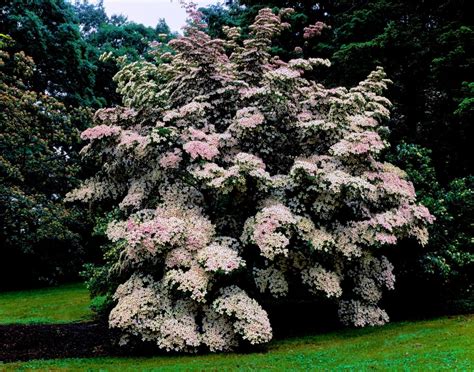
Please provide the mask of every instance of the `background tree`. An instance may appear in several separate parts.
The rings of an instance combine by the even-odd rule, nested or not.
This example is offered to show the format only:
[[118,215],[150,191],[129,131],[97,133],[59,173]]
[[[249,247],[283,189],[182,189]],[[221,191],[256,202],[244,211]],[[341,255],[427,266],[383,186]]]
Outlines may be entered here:
[[[167,40],[172,37],[164,20],[159,20],[155,29],[130,22],[123,16],[106,16],[102,3],[94,4],[83,2],[74,5],[62,0],[44,0],[26,1],[16,0],[1,4],[0,32],[9,34],[3,36],[2,101],[0,154],[2,161],[1,217],[2,227],[2,277],[7,277],[11,271],[16,279],[2,281],[2,286],[11,285],[16,286],[55,282],[68,279],[77,279],[81,264],[86,260],[95,260],[94,252],[99,253],[95,237],[90,237],[91,225],[97,216],[90,215],[84,207],[62,205],[64,194],[76,185],[76,177],[86,177],[96,170],[91,164],[79,162],[79,132],[90,126],[91,118],[89,108],[116,104],[118,100],[112,76],[120,69],[114,59],[121,58],[130,61],[153,57],[147,55],[148,44],[156,39]],[[99,59],[104,52],[116,57],[103,62]]]
[[[401,247],[400,251],[411,252],[403,256],[394,254],[394,261],[400,269],[398,284],[399,291],[393,302],[400,317],[408,316],[417,316],[421,313],[439,314],[455,311],[467,312],[472,310],[474,305],[474,249],[472,235],[474,223],[474,178],[470,176],[455,179],[444,187],[438,182],[431,158],[431,151],[418,145],[402,143],[396,147],[394,154],[389,156],[391,161],[406,170],[417,190],[418,199],[427,206],[436,218],[436,223],[430,227],[430,241],[427,247],[421,248],[416,245]],[[409,302],[416,306],[409,309],[396,306],[401,302]]]
[[[116,61],[116,58],[125,59],[129,62],[136,61],[143,58],[149,60],[153,57],[147,54],[150,49],[150,43],[157,41],[166,42],[175,37],[164,20],[159,19],[155,28],[149,27],[129,21],[125,16],[117,15],[107,16],[102,2],[92,4],[86,1],[76,3],[74,9],[79,19],[81,31],[84,39],[92,50],[92,59],[96,68],[94,88],[95,96],[100,97],[101,106],[120,104],[120,98],[116,91],[116,85],[112,79],[120,68]],[[107,60],[100,60],[100,56],[105,53],[110,55]]]
[[455,114],[459,100],[466,95],[462,83],[473,81],[473,71],[471,67],[474,61],[474,32],[466,1],[441,0],[427,2],[421,1],[378,0],[365,2],[340,2],[339,13],[334,15],[334,39],[336,47],[332,59],[334,66],[332,78],[336,81],[357,81],[376,65],[382,65],[395,83],[389,96],[395,104],[395,110],[390,127],[392,131],[392,141],[397,143],[403,140],[418,144],[432,150],[433,163],[440,183],[446,184],[456,177],[472,174],[472,165],[469,154],[469,139],[473,137],[472,128],[468,123],[473,117]]
[[77,18],[71,5],[62,0],[14,0],[3,3],[0,7],[1,16],[0,21],[0,33],[7,34],[16,41],[11,52],[16,53],[22,51],[33,58],[37,66],[28,82],[29,88],[37,92],[47,93],[68,104],[90,106],[96,104],[96,99],[93,88],[95,75],[95,68],[90,56],[91,50],[81,36]]
[[[85,1],[72,4],[63,0],[14,0],[1,5],[0,33],[8,34],[16,41],[13,52],[23,51],[35,60],[36,66],[30,82],[30,88],[38,92],[46,92],[63,102],[74,106],[97,107],[119,103],[112,78],[119,69],[112,60],[100,63],[99,58],[103,52],[112,52],[114,56],[127,56],[129,60],[133,61],[146,56],[146,51],[150,42],[173,37],[164,20],[159,20],[155,28],[148,27],[128,21],[125,16],[115,15],[108,17],[101,2],[94,4]],[[168,36],[160,37],[161,33]]]
[[30,90],[30,78],[34,78],[34,61],[22,52],[10,54],[5,49],[5,44],[13,44],[11,40],[3,35],[0,62],[0,186],[0,288],[17,287],[41,283],[50,284],[60,280],[75,278],[82,262],[87,259],[84,238],[88,236],[86,218],[79,208],[66,208],[62,203],[62,196],[77,184],[77,177],[80,171],[77,149],[79,142],[79,132],[90,120],[90,112],[86,109],[67,109],[64,104],[49,95]]

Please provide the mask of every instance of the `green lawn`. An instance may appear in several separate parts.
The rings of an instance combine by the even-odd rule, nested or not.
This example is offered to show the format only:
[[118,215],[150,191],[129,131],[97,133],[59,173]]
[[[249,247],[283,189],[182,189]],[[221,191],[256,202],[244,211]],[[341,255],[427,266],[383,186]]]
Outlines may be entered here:
[[39,323],[65,323],[90,319],[92,314],[89,308],[90,301],[88,292],[83,284],[71,284],[53,288],[40,289],[28,291],[8,292],[0,293],[0,324],[10,324],[14,323],[18,324]]
[[160,356],[152,358],[123,358],[113,357],[35,361],[0,365],[0,370],[10,371],[31,369],[54,370],[146,371],[156,370],[185,371],[194,370],[273,370],[375,370],[418,371],[441,370],[474,371],[474,315],[436,319],[427,321],[394,323],[383,327],[335,332],[307,337],[275,341],[271,343],[266,353],[243,354],[220,354],[196,356]]

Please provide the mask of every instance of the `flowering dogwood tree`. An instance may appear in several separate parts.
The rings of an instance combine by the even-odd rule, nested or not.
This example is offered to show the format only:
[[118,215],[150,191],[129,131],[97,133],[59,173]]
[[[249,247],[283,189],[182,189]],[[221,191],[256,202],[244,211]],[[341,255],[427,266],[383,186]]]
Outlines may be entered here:
[[295,59],[285,62],[269,54],[271,39],[288,26],[282,20],[292,9],[283,9],[276,15],[269,9],[261,10],[250,29],[250,37],[242,42],[238,28],[225,28],[226,40],[210,39],[198,12],[190,9],[192,18],[185,35],[168,43],[175,52],[157,56],[160,63],[136,62],[125,66],[116,77],[124,106],[99,110],[95,116],[96,126],[83,132],[82,137],[90,143],[83,150],[84,155],[96,159],[102,166],[100,171],[68,197],[89,202],[109,199],[117,202],[126,218],[109,223],[107,234],[118,253],[114,269],[127,279],[115,291],[116,304],[109,316],[110,326],[122,330],[124,344],[131,336],[153,342],[165,350],[194,351],[203,344],[212,351],[229,350],[244,339],[254,345],[271,340],[272,330],[267,314],[258,301],[264,294],[278,298],[289,295],[293,288],[305,288],[309,293],[338,301],[341,322],[358,326],[382,324],[389,320],[386,312],[377,306],[384,289],[394,288],[393,266],[379,251],[403,238],[414,237],[423,245],[428,238],[425,226],[434,220],[426,208],[416,203],[414,189],[401,169],[377,159],[388,144],[381,138],[385,130],[380,124],[388,118],[390,102],[381,95],[388,82],[382,69],[377,69],[355,88],[327,88],[306,78],[307,72],[331,64],[326,59]]

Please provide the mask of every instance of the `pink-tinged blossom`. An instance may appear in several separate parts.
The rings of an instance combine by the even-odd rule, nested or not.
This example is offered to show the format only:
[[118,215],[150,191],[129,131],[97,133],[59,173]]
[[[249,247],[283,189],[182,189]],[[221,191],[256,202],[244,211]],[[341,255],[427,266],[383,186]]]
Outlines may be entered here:
[[164,279],[165,284],[171,288],[169,289],[176,289],[181,292],[188,293],[193,300],[200,302],[204,302],[208,287],[210,277],[206,271],[200,267],[194,265],[187,270],[177,269],[171,269],[165,274]]
[[180,115],[183,117],[185,117],[191,114],[200,113],[202,113],[206,106],[208,106],[208,105],[198,102],[193,101],[193,102],[181,107],[179,111]]
[[303,59],[304,58],[301,58],[297,59],[293,59],[288,62],[288,66],[296,70],[312,70],[312,65],[309,60]]
[[231,350],[238,345],[236,334],[233,328],[233,324],[227,316],[218,313],[208,306],[205,311],[202,323],[203,334],[202,335],[202,342],[208,347],[210,351],[227,351]]
[[237,123],[239,127],[244,128],[254,128],[263,123],[264,121],[264,116],[261,114],[257,112],[252,114],[253,113],[241,112],[244,110],[242,110],[238,112],[238,116]]
[[145,196],[145,188],[140,185],[139,185],[132,188],[131,189],[120,203],[119,206],[120,209],[125,209],[130,208],[135,210],[139,208],[140,207]]
[[309,111],[303,111],[297,115],[298,120],[302,122],[306,122],[312,120],[313,118],[313,116],[311,112]]
[[306,39],[314,38],[315,37],[321,35],[323,29],[328,28],[328,26],[324,23],[319,21],[314,24],[304,28],[304,32],[303,37]]
[[240,170],[249,172],[248,171],[260,169],[265,169],[265,165],[263,161],[258,157],[254,155],[246,153],[239,153],[235,156],[234,161],[234,163],[239,166]]
[[329,59],[315,58],[309,58],[309,60],[308,60],[311,64],[313,66],[319,66],[330,67],[331,65],[331,63]]
[[144,261],[152,260],[163,251],[184,242],[185,236],[185,221],[174,217],[168,218],[155,217],[155,218],[142,222],[129,219],[125,225],[115,222],[110,223],[106,234],[113,240],[124,239],[127,243],[126,256],[129,262],[133,264],[139,264]]
[[240,172],[240,168],[237,166],[233,166],[227,169],[221,167],[214,163],[207,163],[202,166],[194,169],[191,173],[195,178],[199,180],[204,181],[207,186],[224,193],[230,192],[235,185],[239,184],[242,179]]
[[165,266],[168,268],[177,268],[181,267],[190,268],[194,261],[193,253],[185,247],[178,247],[173,249],[166,255],[165,262]]
[[207,133],[202,130],[200,130],[193,128],[189,128],[188,132],[184,135],[185,139],[187,137],[192,140],[198,141],[202,141],[214,146],[218,147],[221,137],[222,136],[216,133]]
[[94,116],[94,121],[101,123],[101,122],[110,123],[114,123],[116,124],[123,121],[128,121],[133,119],[137,116],[137,111],[132,108],[126,107],[116,107],[114,108],[105,108],[97,110]]
[[333,236],[323,227],[317,228],[311,220],[311,219],[303,217],[298,220],[297,225],[298,232],[303,240],[308,242],[314,250],[320,250],[327,251],[336,244]]
[[397,243],[397,239],[395,235],[379,232],[375,234],[375,240],[380,243],[382,244],[386,244],[393,245]]
[[66,201],[76,201],[89,202],[103,200],[112,197],[117,197],[117,195],[123,191],[117,187],[114,183],[110,183],[106,181],[99,180],[99,179],[92,178],[85,181],[81,186],[81,187],[73,190],[66,195]]
[[296,78],[300,77],[301,73],[299,71],[285,67],[281,67],[277,69],[272,71],[267,72],[267,77],[270,79],[285,82],[289,81],[293,81]]
[[304,158],[298,158],[300,159],[296,159],[290,171],[290,175],[297,180],[299,176],[302,175],[314,177],[318,174],[318,168],[316,164],[310,159]]
[[181,150],[177,149],[173,149],[175,150],[164,153],[159,162],[160,166],[166,169],[174,169],[178,168],[180,163],[182,160],[182,154]]
[[296,223],[296,219],[288,208],[280,204],[278,204],[264,208],[256,215],[254,220],[249,220],[247,223],[247,228],[250,232],[250,240],[255,242],[255,243],[259,248],[262,256],[268,259],[273,260],[278,254],[287,255],[288,251],[289,237],[284,234],[285,228],[289,228]]
[[398,174],[389,172],[369,172],[365,174],[368,180],[377,182],[379,188],[385,193],[389,195],[397,195],[405,197],[409,200],[414,200],[416,196],[414,187],[412,183],[401,178]]
[[205,247],[212,241],[215,233],[215,229],[213,224],[206,218],[202,216],[195,215],[191,217],[186,226],[186,237],[185,244],[188,250],[192,251],[196,251]]
[[186,143],[183,147],[184,151],[185,151],[190,155],[193,160],[199,158],[199,157],[207,160],[211,160],[220,153],[215,145],[212,145],[206,142],[198,141],[191,141]]
[[141,135],[135,132],[126,130],[127,131],[122,131],[122,132],[119,139],[119,146],[122,146],[126,148],[129,148],[135,145],[139,145],[139,146],[143,147],[147,146],[150,142],[150,138]]
[[236,250],[219,243],[214,243],[199,251],[197,258],[204,270],[212,273],[221,272],[227,274],[246,265],[245,263]]
[[363,300],[368,303],[372,304],[376,304],[381,300],[382,296],[382,290],[377,284],[374,279],[366,276],[362,276],[357,278],[354,293]]
[[249,88],[244,88],[240,90],[240,92],[243,98],[250,98],[267,93],[267,90],[263,87],[251,87]]
[[130,336],[140,337],[142,341],[153,342],[161,349],[169,351],[195,351],[200,344],[200,337],[195,318],[195,308],[191,302],[182,300],[172,301],[170,295],[160,282],[156,282],[150,276],[141,276],[134,274],[128,281],[119,286],[113,298],[118,302],[109,315],[109,327],[118,328],[123,332],[120,344],[127,344]]
[[429,212],[428,208],[422,205],[415,205],[412,207],[413,215],[416,219],[417,219],[421,221],[426,221],[427,223],[431,224],[435,221],[435,217]]
[[107,137],[118,136],[121,132],[122,131],[120,127],[102,124],[91,128],[89,128],[82,132],[81,137],[81,139],[86,140],[90,140],[101,139],[105,137]]
[[185,311],[177,312],[179,311],[174,311],[174,316],[164,318],[160,327],[161,339],[158,343],[158,346],[163,349],[169,351],[184,350],[188,349],[193,350],[199,346],[201,342],[201,338],[198,330],[198,326],[196,321],[194,312],[192,308],[184,308]]
[[349,119],[351,125],[353,129],[357,131],[362,130],[367,130],[367,128],[376,128],[379,124],[377,120],[375,118],[358,114],[356,115],[350,116]]
[[283,271],[274,266],[270,266],[266,268],[254,268],[253,272],[254,278],[255,283],[257,288],[261,293],[265,293],[267,291],[275,298],[286,296],[288,293],[289,288],[288,280],[287,280]]
[[349,135],[344,139],[332,146],[331,149],[332,153],[336,156],[341,156],[345,157],[347,156],[364,154],[368,153],[372,153],[377,154],[386,147],[385,143],[376,132],[363,132],[361,133],[353,133]]
[[393,274],[394,267],[386,257],[382,256],[378,260],[373,259],[372,270],[371,274],[372,274],[374,278],[377,282],[380,287],[384,287],[392,291],[395,287],[395,281],[396,279],[394,273]]

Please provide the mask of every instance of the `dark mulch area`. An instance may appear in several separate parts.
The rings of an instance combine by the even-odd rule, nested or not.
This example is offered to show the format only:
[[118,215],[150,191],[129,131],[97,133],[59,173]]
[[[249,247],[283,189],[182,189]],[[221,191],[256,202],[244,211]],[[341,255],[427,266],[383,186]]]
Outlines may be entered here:
[[0,325],[0,361],[4,362],[37,359],[63,358],[82,357],[104,356],[118,353],[117,347],[113,346],[111,334],[106,324],[98,323],[70,323],[66,324],[48,324],[26,325]]

